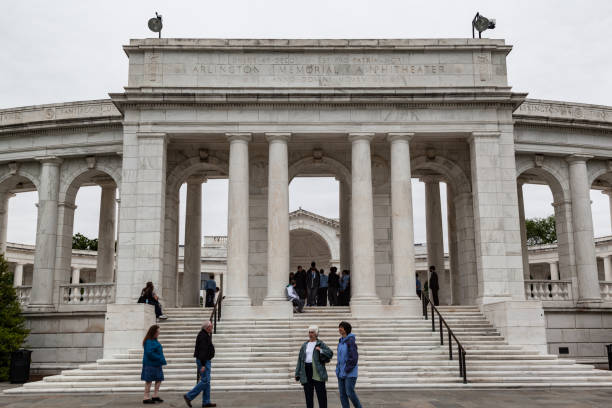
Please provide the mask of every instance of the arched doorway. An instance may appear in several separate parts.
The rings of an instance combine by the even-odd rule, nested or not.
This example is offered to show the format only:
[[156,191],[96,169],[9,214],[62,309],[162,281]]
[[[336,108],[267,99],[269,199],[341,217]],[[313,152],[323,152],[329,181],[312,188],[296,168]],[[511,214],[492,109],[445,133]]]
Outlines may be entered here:
[[331,251],[327,243],[323,237],[312,230],[302,229],[295,229],[290,232],[290,271],[296,271],[299,264],[307,270],[312,261],[316,262],[318,269],[324,269],[328,274],[330,266],[334,266]]

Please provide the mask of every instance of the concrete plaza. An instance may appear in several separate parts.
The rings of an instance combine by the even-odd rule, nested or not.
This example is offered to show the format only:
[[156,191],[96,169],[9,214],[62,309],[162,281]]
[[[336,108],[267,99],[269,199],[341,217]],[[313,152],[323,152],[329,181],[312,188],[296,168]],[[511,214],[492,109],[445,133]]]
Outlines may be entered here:
[[[586,389],[582,388],[556,389],[523,389],[505,390],[445,390],[427,389],[404,391],[360,391],[359,396],[363,406],[369,408],[381,407],[388,408],[483,408],[493,407],[500,408],[514,407],[529,408],[534,407],[577,408],[590,408],[609,407],[612,400],[612,389]],[[31,407],[59,408],[68,407],[111,407],[115,408],[141,406],[141,394],[71,395],[67,394],[55,395],[5,396],[0,393],[0,407],[14,408]],[[283,392],[213,392],[213,401],[221,407],[260,408],[301,407],[305,406],[303,394],[297,390]],[[161,397],[166,401],[159,406],[172,407],[186,407],[179,393],[165,394],[162,387]],[[328,391],[329,407],[340,407],[337,391]],[[198,407],[200,403],[199,398],[194,401],[193,406]],[[7,388],[10,384],[2,383],[0,389]]]

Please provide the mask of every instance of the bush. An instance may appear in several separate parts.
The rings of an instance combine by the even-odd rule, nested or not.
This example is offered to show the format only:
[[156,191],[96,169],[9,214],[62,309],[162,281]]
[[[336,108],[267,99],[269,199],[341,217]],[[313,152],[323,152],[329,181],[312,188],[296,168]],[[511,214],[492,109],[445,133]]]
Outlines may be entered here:
[[21,347],[30,331],[25,328],[25,318],[22,316],[20,307],[13,284],[13,275],[10,271],[4,255],[0,254],[0,381],[4,381],[8,380],[10,360],[10,353],[16,351]]

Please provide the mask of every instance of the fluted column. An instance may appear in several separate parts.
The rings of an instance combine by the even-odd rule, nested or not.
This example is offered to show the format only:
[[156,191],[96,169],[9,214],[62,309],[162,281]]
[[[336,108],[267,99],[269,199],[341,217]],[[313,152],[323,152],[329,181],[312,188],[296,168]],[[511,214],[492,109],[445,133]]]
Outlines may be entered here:
[[522,264],[523,266],[523,275],[525,279],[530,279],[530,271],[528,255],[526,225],[524,205],[523,190],[523,181],[519,180],[517,183],[518,209],[519,211],[519,222],[521,241]]
[[434,265],[442,288],[445,267],[444,262],[443,232],[441,208],[440,189],[440,177],[436,176],[428,176],[420,178],[425,184],[426,220],[426,231],[427,249],[428,267]]
[[609,207],[611,224],[611,233],[612,231],[612,190],[605,190],[601,193],[608,196],[609,203]]
[[612,282],[612,255],[607,255],[603,257],[604,273],[604,280],[607,282]]
[[459,273],[459,256],[457,231],[456,208],[454,188],[447,183],[446,197],[447,195],[447,211],[448,229],[447,233],[448,239],[449,268],[450,282],[450,289],[451,298],[449,304],[458,305],[460,301],[459,293],[461,288]]
[[116,209],[116,186],[114,182],[101,184],[102,189],[101,193],[99,223],[97,260],[96,273],[96,282],[103,282],[108,283],[113,282],[113,278],[115,265],[115,231]]
[[553,280],[559,280],[559,274],[558,265],[556,261],[555,262],[551,262],[549,263],[550,275],[550,279]]
[[202,184],[206,179],[198,175],[187,179],[186,209],[185,226],[184,260],[183,285],[183,307],[198,307],[199,303],[201,282],[201,276],[202,220],[201,210],[202,208]]
[[290,261],[289,231],[288,156],[288,142],[290,138],[290,133],[266,133],[266,139],[269,143],[268,192],[267,205],[268,209],[267,248],[267,263],[268,267],[267,286],[267,294],[263,302],[265,306],[272,305],[281,308],[288,306],[285,290]]
[[22,263],[17,262],[15,265],[13,284],[14,287],[22,286],[23,284],[23,270],[24,264]]
[[80,282],[80,268],[72,267],[71,279],[71,283],[74,284],[79,284]]
[[590,185],[588,181],[587,161],[592,156],[580,155],[573,155],[568,157],[571,195],[574,244],[578,282],[579,302],[600,302],[601,298],[596,261],[590,197]]
[[58,216],[58,203],[61,159],[50,157],[41,160],[41,179],[39,193],[37,229],[33,277],[30,308],[39,309],[48,309],[53,308],[53,287],[56,252]]
[[340,200],[339,204],[340,232],[340,270],[351,270],[351,230],[350,225],[351,221],[350,217],[351,211],[351,195],[349,186],[345,180],[338,179],[339,183],[339,194]]
[[414,133],[389,133],[388,138],[391,145],[391,172],[390,177],[391,181],[392,241],[392,265],[393,277],[392,304],[402,304],[417,298],[415,276],[414,241],[410,157],[410,149],[409,144]]
[[0,193],[0,254],[5,254],[6,252],[7,238],[8,224],[8,220],[9,198],[16,196],[9,192]]
[[251,133],[232,133],[227,135],[230,145],[229,166],[228,201],[228,238],[227,261],[227,284],[225,288],[226,298],[224,304],[229,307],[236,306],[250,306],[250,298],[248,292],[249,246],[249,159],[248,144],[251,139]]
[[376,292],[374,238],[373,199],[371,161],[370,141],[374,138],[374,133],[351,133],[349,137],[352,152],[351,157],[352,189],[351,214],[352,256],[351,287],[352,293],[351,306],[362,304],[381,304]]

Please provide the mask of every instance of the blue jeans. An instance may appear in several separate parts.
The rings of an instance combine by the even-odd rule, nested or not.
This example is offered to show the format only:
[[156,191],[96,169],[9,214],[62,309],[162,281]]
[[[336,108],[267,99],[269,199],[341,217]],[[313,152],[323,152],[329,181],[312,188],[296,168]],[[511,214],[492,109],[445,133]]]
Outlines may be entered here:
[[340,399],[342,408],[350,408],[349,398],[355,408],[363,408],[355,392],[355,385],[358,377],[351,377],[339,378],[338,376],[338,383]]
[[200,379],[193,389],[186,394],[186,397],[191,401],[195,399],[202,391],[202,407],[210,402],[210,391],[211,369],[211,361],[206,361],[205,365],[206,369],[205,369],[204,373],[201,373],[202,366],[199,360],[200,359],[196,359],[197,369],[200,374]]

